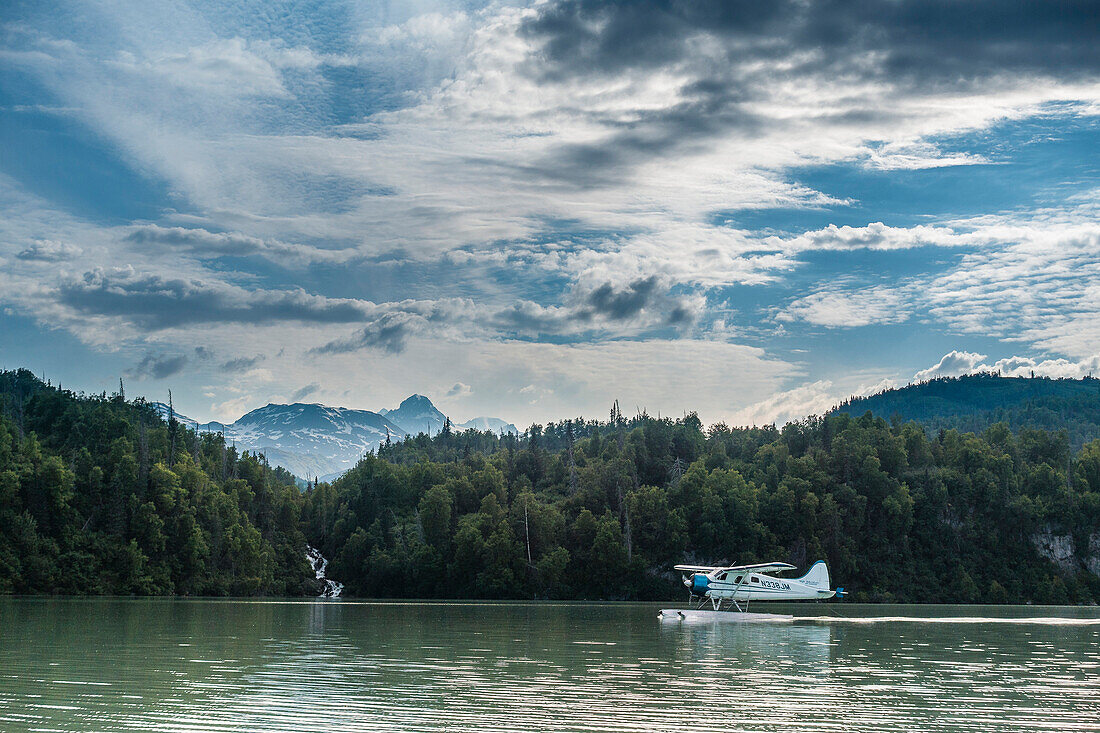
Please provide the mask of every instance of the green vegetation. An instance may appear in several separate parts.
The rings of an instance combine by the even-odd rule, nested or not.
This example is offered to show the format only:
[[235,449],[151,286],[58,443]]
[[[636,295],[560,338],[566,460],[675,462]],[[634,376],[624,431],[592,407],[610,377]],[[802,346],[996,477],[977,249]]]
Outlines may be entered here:
[[1067,434],[997,424],[976,435],[947,430],[930,437],[919,424],[840,414],[775,428],[731,429],[721,424],[706,430],[693,414],[677,421],[641,415],[626,420],[616,408],[607,422],[577,420],[532,427],[521,437],[449,430],[385,445],[335,482],[297,491],[289,475],[225,447],[220,438],[162,422],[148,405],[108,395],[81,397],[41,383],[26,372],[0,373],[0,592],[78,593],[300,594],[317,592],[302,553],[307,540],[330,558],[330,572],[352,595],[398,597],[551,598],[683,598],[679,578],[667,569],[675,562],[786,560],[803,567],[819,557],[828,560],[835,583],[851,588],[857,601],[1090,603],[1100,600],[1100,441],[1073,452]]
[[1086,443],[1100,439],[1100,379],[1008,378],[986,373],[952,378],[943,378],[887,391],[867,397],[853,398],[839,407],[838,411],[858,416],[870,411],[873,415],[890,420],[896,416],[905,421],[919,421],[932,433],[948,429],[979,433],[998,423],[1006,423],[1014,432],[1024,427],[1052,431],[1066,431],[1073,449],[1078,450]]
[[79,594],[301,595],[315,588],[303,551],[305,540],[298,523],[303,499],[290,474],[226,447],[219,436],[197,435],[174,420],[166,424],[148,402],[126,402],[122,395],[82,397],[42,383],[25,370],[0,374],[0,592]]

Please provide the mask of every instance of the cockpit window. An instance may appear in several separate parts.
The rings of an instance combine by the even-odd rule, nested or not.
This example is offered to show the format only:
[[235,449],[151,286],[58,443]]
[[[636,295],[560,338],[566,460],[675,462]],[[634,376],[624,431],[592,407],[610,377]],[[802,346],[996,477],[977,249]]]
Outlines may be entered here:
[[725,580],[727,576],[727,573],[724,572],[720,573],[716,576],[717,581],[718,580]]
[[737,576],[734,582],[739,584],[740,583],[742,582],[743,578],[743,576]]
[[760,579],[757,577],[756,576],[752,576],[751,578],[751,582],[758,583],[760,582]]

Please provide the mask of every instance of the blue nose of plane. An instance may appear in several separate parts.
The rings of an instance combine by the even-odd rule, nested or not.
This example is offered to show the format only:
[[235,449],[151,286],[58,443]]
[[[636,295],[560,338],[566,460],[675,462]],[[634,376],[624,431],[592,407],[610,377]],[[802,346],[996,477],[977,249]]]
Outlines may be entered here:
[[690,588],[691,592],[696,595],[704,595],[707,591],[709,587],[709,581],[706,575],[699,573],[692,575]]

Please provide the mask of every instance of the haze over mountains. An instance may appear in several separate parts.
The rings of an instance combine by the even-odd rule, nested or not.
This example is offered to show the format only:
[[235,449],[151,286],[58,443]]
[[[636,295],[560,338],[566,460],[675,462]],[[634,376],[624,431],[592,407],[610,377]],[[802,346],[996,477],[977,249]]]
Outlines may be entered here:
[[[366,453],[382,444],[388,435],[394,440],[424,432],[434,435],[444,428],[447,418],[426,396],[414,394],[403,401],[397,408],[372,411],[327,406],[314,403],[270,404],[251,411],[232,423],[227,424],[218,422],[201,423],[177,413],[175,418],[195,429],[205,432],[224,432],[226,439],[239,448],[263,452],[272,465],[279,465],[301,478],[319,477],[324,480],[330,479],[352,467]],[[496,417],[478,417],[463,423],[452,422],[453,429],[519,433],[514,425]],[[158,403],[159,411],[167,417],[168,406]]]

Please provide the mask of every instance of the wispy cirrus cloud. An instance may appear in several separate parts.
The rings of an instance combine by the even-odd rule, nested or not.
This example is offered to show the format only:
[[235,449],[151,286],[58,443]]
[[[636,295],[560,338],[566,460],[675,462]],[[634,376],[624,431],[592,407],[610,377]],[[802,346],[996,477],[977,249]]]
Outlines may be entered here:
[[829,328],[847,328],[878,324],[904,323],[910,316],[909,307],[906,303],[906,294],[893,287],[871,287],[852,290],[835,289],[820,291],[800,298],[790,303],[775,316],[778,320],[786,322],[800,321]]
[[832,282],[817,292],[791,300],[775,317],[784,322],[798,321],[833,328],[899,323],[917,315],[957,334],[991,336],[1028,344],[1043,350],[1084,358],[1100,350],[1100,234],[1095,218],[1096,203],[1089,197],[1075,205],[1029,212],[1011,212],[949,222],[942,226],[889,227],[879,224],[856,228],[832,226],[785,240],[770,238],[773,246],[828,250],[865,247],[887,251],[929,246],[958,249],[957,259],[933,273],[901,277],[886,283],[847,278]]

